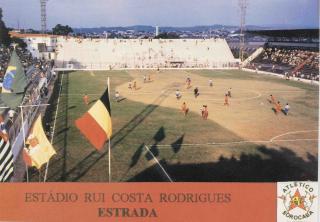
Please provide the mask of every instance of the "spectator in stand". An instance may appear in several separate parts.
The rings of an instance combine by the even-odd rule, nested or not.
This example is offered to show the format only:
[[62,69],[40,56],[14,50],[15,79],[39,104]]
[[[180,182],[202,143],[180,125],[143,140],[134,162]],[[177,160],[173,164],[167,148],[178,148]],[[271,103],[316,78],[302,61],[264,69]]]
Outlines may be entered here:
[[[313,76],[316,77],[314,73],[319,73],[319,52],[299,49],[285,48],[279,48],[273,47],[275,48],[269,47],[271,48],[266,48],[264,52],[251,62],[255,63],[259,69],[260,70],[282,74],[285,72],[282,70],[288,70],[290,76],[294,75],[298,78],[311,80]],[[256,69],[252,65],[248,64],[247,68]]]
[[4,121],[4,119],[2,115],[0,115],[0,136],[6,141],[8,141],[9,138],[6,128]]
[[56,76],[56,73],[53,69],[52,74],[52,76],[55,80]]
[[[42,77],[42,82],[45,82],[43,90],[42,91],[45,96],[48,92],[48,85],[51,75],[51,67],[50,62],[43,60],[34,59],[28,51],[17,46],[16,51],[25,71],[26,76],[28,84],[23,102],[22,101],[23,105],[35,105],[40,104],[42,99],[39,96],[40,91],[39,88],[39,84]],[[7,131],[10,132],[10,138],[14,139],[17,133],[17,129],[21,129],[21,120],[15,119],[16,115],[16,110],[10,110],[7,112],[7,116],[0,116],[0,132],[3,136],[4,134],[8,137]],[[3,78],[5,74],[13,49],[13,47],[6,47],[0,46],[0,85],[2,85]],[[31,109],[26,109],[24,113],[26,118],[33,114],[33,109],[29,108]],[[8,118],[9,121],[5,123],[5,118]]]
[[14,111],[16,110],[10,109],[8,112],[8,116],[10,121],[13,123],[14,116],[16,112]]

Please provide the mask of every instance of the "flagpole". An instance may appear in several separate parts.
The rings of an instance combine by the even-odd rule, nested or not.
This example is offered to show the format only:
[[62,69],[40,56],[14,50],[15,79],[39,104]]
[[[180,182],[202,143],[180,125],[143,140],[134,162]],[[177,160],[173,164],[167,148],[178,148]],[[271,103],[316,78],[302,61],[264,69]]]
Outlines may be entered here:
[[[109,178],[109,184],[111,181],[111,141],[110,143],[111,138],[111,136],[108,141],[108,162]],[[108,76],[108,94],[110,97],[110,80]],[[110,112],[110,116],[111,118],[111,114]]]
[[109,154],[108,159],[109,165],[108,163],[109,167],[109,184],[111,181],[111,153],[110,155],[111,149],[110,140],[109,138],[108,145],[108,152]]
[[[17,106],[20,108],[21,116],[22,127],[23,139],[24,149],[26,146],[26,140],[25,142],[26,137],[25,132],[24,121],[23,108],[28,107],[43,106],[47,106],[51,104],[39,104],[37,105],[25,105]],[[27,182],[29,182],[28,166],[26,163],[26,168]],[[40,170],[39,173],[39,179],[41,175],[40,174]]]
[[[108,154],[109,154],[108,156],[108,160],[109,164],[108,163],[109,173],[109,184],[111,181],[111,141],[110,143],[111,138],[111,136],[108,141]],[[110,97],[110,79],[108,76],[108,94]],[[110,112],[110,116],[111,118],[111,114]]]
[[[25,136],[24,123],[23,112],[23,108],[21,105],[20,108],[21,114],[22,126],[23,140],[24,148],[26,147]],[[29,182],[28,167],[27,163],[26,165],[26,168],[27,182]]]

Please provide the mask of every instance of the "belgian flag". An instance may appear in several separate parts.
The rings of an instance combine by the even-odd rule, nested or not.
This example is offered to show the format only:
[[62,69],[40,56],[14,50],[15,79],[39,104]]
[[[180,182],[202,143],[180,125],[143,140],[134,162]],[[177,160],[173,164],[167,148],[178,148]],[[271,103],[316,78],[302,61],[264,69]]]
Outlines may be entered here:
[[75,125],[81,132],[97,150],[101,150],[106,142],[111,138],[112,132],[111,112],[110,107],[109,93],[107,88],[106,90],[99,100],[81,117],[75,121]]

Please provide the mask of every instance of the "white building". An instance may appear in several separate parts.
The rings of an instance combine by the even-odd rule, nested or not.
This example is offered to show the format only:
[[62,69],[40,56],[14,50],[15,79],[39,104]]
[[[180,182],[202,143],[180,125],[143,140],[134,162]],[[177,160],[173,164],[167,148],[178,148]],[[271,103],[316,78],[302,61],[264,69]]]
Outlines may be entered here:
[[28,34],[30,33],[23,34],[15,32],[10,32],[10,36],[15,37],[22,39],[27,45],[27,50],[31,53],[33,57],[39,58],[52,59],[56,59],[55,49],[57,48],[58,36],[54,35],[42,34]]

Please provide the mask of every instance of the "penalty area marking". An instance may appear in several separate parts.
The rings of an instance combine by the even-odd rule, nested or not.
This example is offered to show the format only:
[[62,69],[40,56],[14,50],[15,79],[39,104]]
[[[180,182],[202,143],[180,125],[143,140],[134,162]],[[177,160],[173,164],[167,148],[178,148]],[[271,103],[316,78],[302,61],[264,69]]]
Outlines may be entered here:
[[[222,142],[218,143],[214,142],[208,143],[199,144],[201,143],[187,144],[176,144],[174,145],[185,146],[206,146],[225,145],[237,144],[250,143],[266,143],[283,142],[287,142],[306,141],[318,141],[318,139],[309,138],[307,139],[284,139],[280,140],[279,138],[277,141],[276,137],[277,138],[287,135],[299,133],[315,132],[319,130],[304,130],[302,131],[293,131],[282,134],[279,135],[274,137],[269,140],[247,140],[231,142]],[[170,147],[173,145],[169,144],[165,144],[161,145],[161,144],[156,146],[161,147]]]
[[301,131],[292,131],[282,134],[276,136],[270,139],[271,142],[275,140],[277,138],[287,135],[301,133],[316,132],[319,130],[303,130]]
[[[315,139],[309,138],[311,139],[291,139],[281,140],[277,140],[269,141],[271,140],[261,141],[249,141],[251,140],[245,141],[228,142],[218,143],[213,142],[211,143],[206,143],[200,144],[202,143],[194,144],[176,144],[174,145],[181,146],[210,146],[227,145],[236,144],[253,143],[266,143],[283,142],[289,142],[306,141],[316,141],[319,139]],[[156,146],[158,147],[172,147],[172,145],[170,144],[162,144],[158,145]]]

